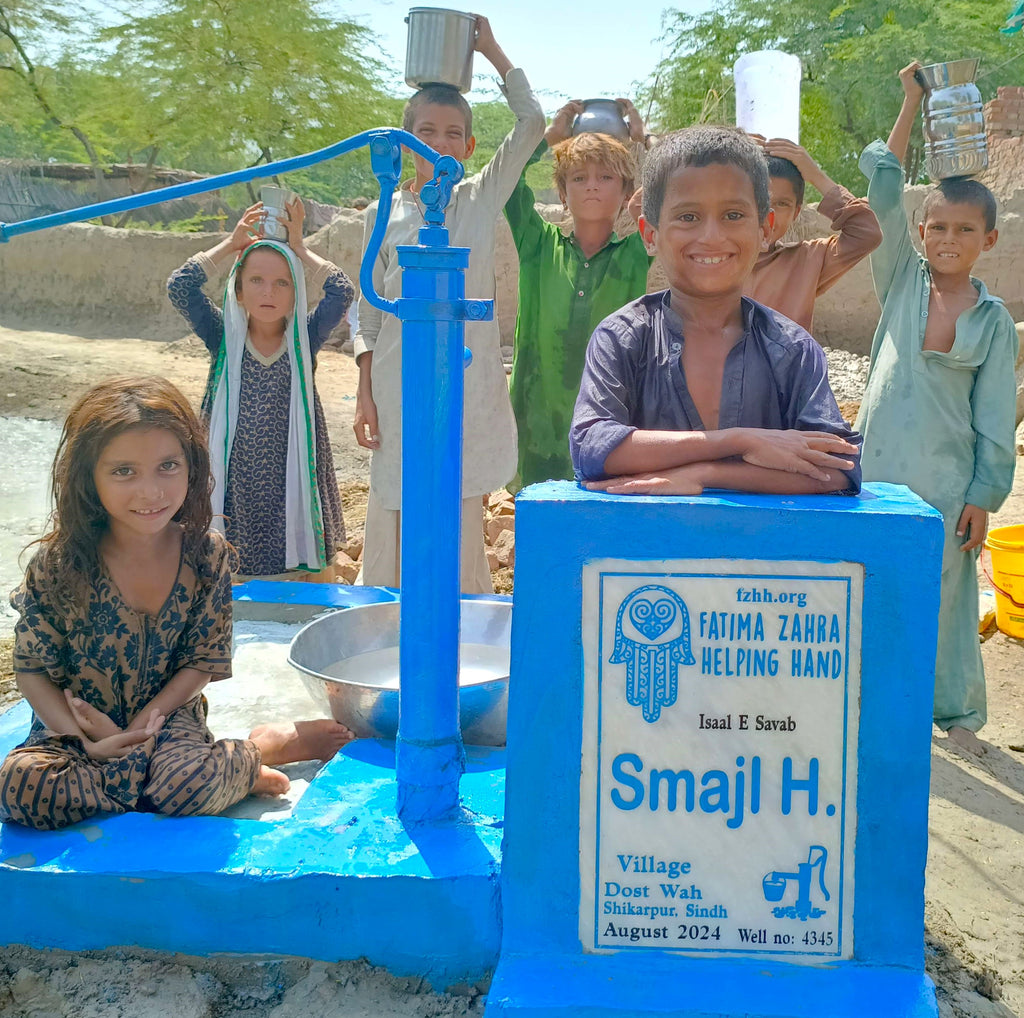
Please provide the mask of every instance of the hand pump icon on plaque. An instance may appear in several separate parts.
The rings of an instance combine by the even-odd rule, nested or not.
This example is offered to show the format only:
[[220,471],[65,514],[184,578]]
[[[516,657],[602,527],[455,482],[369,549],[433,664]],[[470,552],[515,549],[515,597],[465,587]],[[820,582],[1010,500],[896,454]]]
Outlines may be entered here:
[[647,585],[636,589],[623,599],[617,613],[614,637],[614,649],[608,663],[626,665],[626,698],[629,705],[641,707],[644,719],[649,723],[657,721],[663,708],[675,704],[678,688],[677,670],[680,666],[696,664],[691,651],[689,613],[685,602],[674,591],[659,585]]
[[794,918],[803,921],[820,918],[827,910],[813,906],[811,899],[811,881],[813,870],[818,869],[818,881],[821,893],[826,903],[831,897],[825,885],[825,870],[827,862],[827,850],[821,845],[813,845],[809,848],[807,862],[798,864],[796,872],[773,871],[763,877],[762,886],[765,899],[770,902],[780,902],[786,894],[788,884],[793,880],[797,886],[797,900],[791,905],[778,905],[771,910],[776,918]]

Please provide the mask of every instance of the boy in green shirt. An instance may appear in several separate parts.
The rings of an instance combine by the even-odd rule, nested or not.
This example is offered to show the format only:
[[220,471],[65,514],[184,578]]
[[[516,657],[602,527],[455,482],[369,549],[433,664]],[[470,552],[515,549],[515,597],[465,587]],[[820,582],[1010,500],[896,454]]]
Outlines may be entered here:
[[[535,209],[534,195],[523,174],[505,209],[519,257],[519,295],[510,391],[518,432],[518,472],[512,490],[547,479],[570,479],[574,476],[568,448],[568,435],[588,342],[594,329],[605,317],[645,292],[650,260],[639,232],[620,238],[614,232],[614,223],[634,191],[635,162],[627,148],[608,135],[588,133],[569,137],[573,120],[582,110],[582,103],[573,100],[560,109],[527,165],[534,163],[551,147],[555,158],[554,180],[564,205],[572,216],[573,230],[566,235],[558,224],[546,222]],[[645,144],[644,122],[629,100],[620,100],[626,111],[632,142],[640,148]]]
[[985,748],[975,734],[986,722],[985,682],[978,636],[976,555],[986,535],[988,514],[998,509],[1011,489],[1015,462],[1015,365],[1018,341],[1011,314],[970,272],[981,253],[992,248],[997,240],[995,199],[982,184],[962,177],[943,181],[925,198],[920,234],[926,255],[922,258],[912,245],[902,199],[904,180],[901,166],[924,91],[913,73],[921,66],[916,61],[899,72],[904,92],[903,106],[886,145],[876,140],[861,155],[860,167],[870,179],[868,198],[882,228],[883,241],[870,260],[875,291],[882,308],[872,347],[868,381],[856,427],[864,434],[863,479],[906,484],[942,512],[945,530],[933,720],[959,746],[980,755]]

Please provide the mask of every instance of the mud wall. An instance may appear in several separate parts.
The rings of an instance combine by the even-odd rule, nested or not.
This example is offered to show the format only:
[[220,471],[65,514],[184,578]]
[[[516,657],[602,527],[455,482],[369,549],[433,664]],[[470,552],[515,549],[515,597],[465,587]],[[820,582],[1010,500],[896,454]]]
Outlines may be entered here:
[[[170,340],[181,338],[187,331],[166,298],[165,281],[169,273],[195,252],[213,246],[220,234],[176,234],[114,229],[91,225],[73,225],[30,234],[0,246],[0,325],[66,332],[82,336],[136,337]],[[816,336],[824,344],[866,354],[879,315],[865,260],[818,301]],[[1019,191],[1000,208],[1000,239],[994,250],[982,256],[977,271],[993,292],[1003,297],[1016,321],[1024,320],[1024,275],[1018,267],[1024,254],[1024,191]],[[307,240],[309,247],[340,265],[354,280],[358,276],[364,213],[345,209],[333,221]],[[511,345],[514,327],[518,265],[510,234],[503,221],[499,224],[497,248],[497,310],[504,345]],[[826,235],[828,223],[808,207],[794,228],[798,237]],[[912,222],[917,223],[925,187],[908,188],[907,209]],[[651,290],[666,285],[660,267],[655,263],[649,280]],[[559,206],[540,206],[545,217],[556,221],[562,214]],[[218,284],[208,290],[219,301]]]

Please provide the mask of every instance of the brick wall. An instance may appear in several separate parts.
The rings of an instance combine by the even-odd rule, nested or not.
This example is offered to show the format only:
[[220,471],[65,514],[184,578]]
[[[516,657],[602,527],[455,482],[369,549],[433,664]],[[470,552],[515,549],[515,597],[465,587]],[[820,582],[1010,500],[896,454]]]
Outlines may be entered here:
[[997,90],[997,97],[984,105],[984,113],[987,135],[994,140],[1024,136],[1024,86],[1000,86]]

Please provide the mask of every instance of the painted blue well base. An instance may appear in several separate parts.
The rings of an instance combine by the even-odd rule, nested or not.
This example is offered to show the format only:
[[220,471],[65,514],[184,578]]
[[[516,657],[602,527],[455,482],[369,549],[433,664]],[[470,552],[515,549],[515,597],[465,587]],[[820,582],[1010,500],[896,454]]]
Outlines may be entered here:
[[[0,943],[79,950],[131,945],[200,955],[227,952],[295,955],[331,961],[364,957],[400,975],[420,975],[439,989],[463,980],[475,981],[494,968],[500,937],[499,877],[504,789],[504,750],[469,747],[461,788],[464,811],[458,822],[407,827],[397,818],[393,744],[362,740],[351,744],[317,774],[290,817],[280,820],[238,820],[219,817],[171,818],[135,813],[85,822],[58,832],[38,832],[8,823],[0,828]],[[24,739],[31,714],[24,702],[0,717],[0,755]],[[288,598],[323,598],[331,589],[327,584],[284,584]],[[335,601],[344,602],[347,588],[337,587]],[[254,584],[238,589],[243,598],[254,593]]]
[[[781,497],[710,493],[700,498],[626,498],[589,493],[567,482],[529,486],[517,499],[517,552],[508,727],[507,829],[502,868],[503,949],[488,999],[486,1015],[701,1018],[936,1018],[934,989],[924,973],[923,925],[933,672],[942,538],[941,517],[900,485],[868,485],[861,497]],[[863,563],[855,845],[853,856],[852,957],[801,964],[740,952],[733,957],[628,949],[586,954],[581,942],[581,768],[592,766],[584,751],[584,648],[590,638],[583,622],[583,577],[588,563],[606,558],[656,566],[662,560],[783,560],[791,563]],[[692,825],[686,809],[678,812],[678,859],[689,858],[685,839]],[[629,852],[653,852],[640,841]]]
[[727,963],[688,959],[681,965],[679,959],[666,956],[642,958],[603,957],[502,958],[488,995],[486,1015],[514,1015],[518,1018],[619,1018],[642,1015],[662,1018],[878,1018],[895,1014],[937,1018],[934,986],[925,974],[887,968],[847,966],[840,970],[731,961]]

